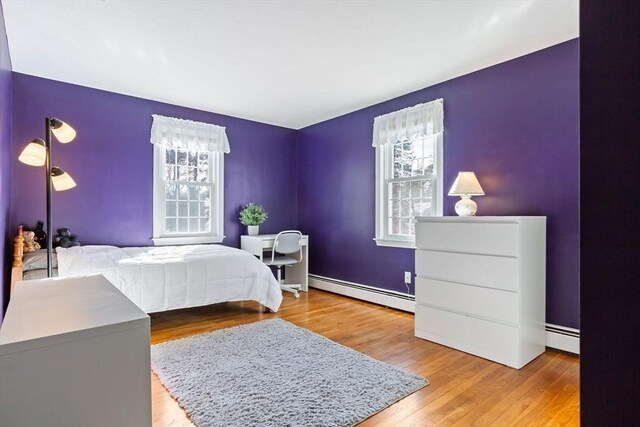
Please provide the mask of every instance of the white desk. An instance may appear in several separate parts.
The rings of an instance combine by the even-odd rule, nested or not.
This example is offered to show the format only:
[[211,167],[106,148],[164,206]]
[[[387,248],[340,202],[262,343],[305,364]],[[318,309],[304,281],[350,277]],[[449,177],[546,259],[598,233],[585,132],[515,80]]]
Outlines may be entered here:
[[12,295],[0,333],[0,425],[18,427],[42,426],[57,427],[82,427],[151,426],[151,407],[149,317],[101,275],[72,278],[34,280],[18,283]]
[[[308,292],[308,247],[309,235],[302,235],[302,261],[286,269],[285,276],[285,283],[298,284],[302,284],[302,291]],[[277,234],[264,234],[255,236],[241,235],[241,249],[249,252],[258,257],[262,262],[264,253],[266,250],[271,257],[271,251]]]

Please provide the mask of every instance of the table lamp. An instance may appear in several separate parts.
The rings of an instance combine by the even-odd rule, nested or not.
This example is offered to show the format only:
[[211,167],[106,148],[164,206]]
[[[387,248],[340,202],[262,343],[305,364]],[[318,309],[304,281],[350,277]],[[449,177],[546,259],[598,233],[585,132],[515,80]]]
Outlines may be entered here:
[[462,171],[464,172],[459,172],[448,194],[450,196],[459,196],[462,198],[455,204],[455,210],[458,216],[475,216],[477,209],[477,203],[470,198],[473,196],[480,196],[485,194],[478,180],[473,172],[469,171]]

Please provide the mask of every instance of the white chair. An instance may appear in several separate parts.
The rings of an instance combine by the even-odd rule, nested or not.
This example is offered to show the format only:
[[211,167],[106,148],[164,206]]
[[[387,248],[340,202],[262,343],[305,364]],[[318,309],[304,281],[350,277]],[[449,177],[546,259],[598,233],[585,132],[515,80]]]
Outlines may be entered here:
[[282,277],[282,266],[291,266],[302,261],[302,235],[300,231],[294,230],[286,230],[277,234],[273,246],[271,259],[263,259],[263,262],[268,265],[277,267],[277,279],[282,290],[293,293],[295,298],[299,298],[299,292],[301,289],[301,284],[284,284]]

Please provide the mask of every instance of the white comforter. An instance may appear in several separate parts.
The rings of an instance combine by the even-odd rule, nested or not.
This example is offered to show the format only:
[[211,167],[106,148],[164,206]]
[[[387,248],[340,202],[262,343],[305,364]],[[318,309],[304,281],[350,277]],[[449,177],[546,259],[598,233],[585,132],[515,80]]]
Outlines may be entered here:
[[91,274],[102,274],[131,300],[147,313],[205,305],[228,301],[254,300],[274,311],[278,310],[282,300],[282,291],[269,268],[248,252],[220,245],[191,245],[189,246],[135,247],[122,248],[111,246],[86,246],[67,248],[57,248],[58,270],[60,277]]

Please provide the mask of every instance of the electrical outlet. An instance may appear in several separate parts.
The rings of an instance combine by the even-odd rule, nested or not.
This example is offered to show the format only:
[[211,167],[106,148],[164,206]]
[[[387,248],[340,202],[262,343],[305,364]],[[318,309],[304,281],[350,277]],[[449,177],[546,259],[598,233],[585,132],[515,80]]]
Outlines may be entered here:
[[405,271],[404,274],[404,282],[407,284],[411,284],[411,272],[407,271]]

